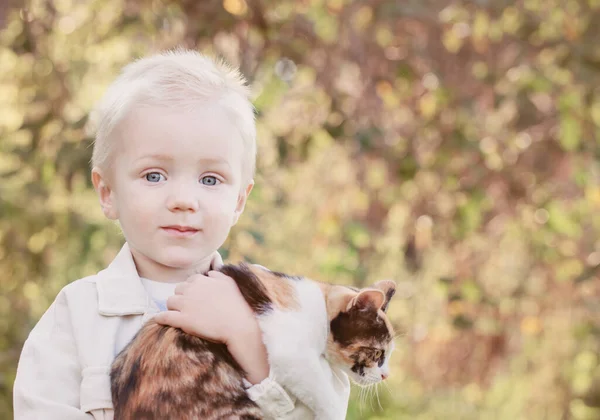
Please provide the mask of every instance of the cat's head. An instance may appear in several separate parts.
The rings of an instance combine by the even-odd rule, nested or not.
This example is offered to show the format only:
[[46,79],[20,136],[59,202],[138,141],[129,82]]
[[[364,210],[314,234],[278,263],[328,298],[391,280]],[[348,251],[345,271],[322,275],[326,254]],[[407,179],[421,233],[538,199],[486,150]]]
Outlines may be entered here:
[[389,364],[390,356],[394,348],[394,330],[385,312],[391,299],[395,292],[396,284],[389,280],[383,280],[370,287],[359,289],[350,288],[343,286],[333,286],[328,296],[327,303],[330,322],[330,331],[328,343],[328,358],[346,372],[353,381],[359,385],[368,385],[380,382],[389,376]]

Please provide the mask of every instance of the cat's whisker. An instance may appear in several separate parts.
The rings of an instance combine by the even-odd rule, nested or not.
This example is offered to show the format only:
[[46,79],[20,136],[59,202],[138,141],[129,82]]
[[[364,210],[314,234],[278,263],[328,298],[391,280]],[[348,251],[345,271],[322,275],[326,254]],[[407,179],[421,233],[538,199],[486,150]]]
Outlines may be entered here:
[[371,411],[375,411],[374,407],[373,406],[373,388],[374,384],[370,384],[369,387],[369,400]]
[[385,387],[389,393],[393,400],[394,397],[390,388],[388,384],[386,383],[388,382],[383,381],[383,383],[385,386]]
[[378,404],[381,410],[381,411],[385,411],[384,410],[381,404],[379,396],[379,382],[375,387],[375,394],[377,398]]
[[358,397],[358,401],[359,409],[362,415],[362,388],[359,388]]
[[367,386],[366,384],[364,388],[365,390],[365,406],[367,405],[367,401],[369,403],[369,407],[373,412],[373,399],[371,394],[372,388],[372,384],[367,382]]
[[360,391],[361,399],[360,397],[361,412],[364,411],[366,398],[365,399],[366,391],[365,387],[361,385]]
[[359,387],[359,409],[361,414],[363,413],[363,409],[364,407],[363,403],[364,389],[363,387]]

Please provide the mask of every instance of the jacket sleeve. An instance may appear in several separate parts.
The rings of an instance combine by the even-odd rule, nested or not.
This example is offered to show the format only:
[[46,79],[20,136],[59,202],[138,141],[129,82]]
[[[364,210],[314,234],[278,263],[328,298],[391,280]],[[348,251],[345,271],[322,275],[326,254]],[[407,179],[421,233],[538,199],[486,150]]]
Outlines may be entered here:
[[[291,395],[279,384],[271,371],[268,377],[260,383],[252,386],[249,382],[245,382],[250,399],[254,401],[268,418],[277,420],[292,419],[309,419],[315,417],[311,410],[293,395]],[[327,370],[331,371],[331,379],[338,401],[332,401],[341,411],[338,418],[345,419],[350,393],[350,385],[346,374],[340,371],[334,371],[324,357],[321,357],[321,365]]]
[[81,373],[66,298],[62,290],[54,302],[42,317],[30,334],[24,345],[19,362],[14,387],[14,420],[36,420],[40,419],[55,420],[88,420],[93,417],[80,410],[80,395]]
[[284,418],[294,410],[295,404],[289,394],[274,380],[272,372],[270,372],[269,376],[259,383],[252,386],[249,382],[245,381],[247,388],[247,393],[250,399],[254,401],[268,418],[277,419]]

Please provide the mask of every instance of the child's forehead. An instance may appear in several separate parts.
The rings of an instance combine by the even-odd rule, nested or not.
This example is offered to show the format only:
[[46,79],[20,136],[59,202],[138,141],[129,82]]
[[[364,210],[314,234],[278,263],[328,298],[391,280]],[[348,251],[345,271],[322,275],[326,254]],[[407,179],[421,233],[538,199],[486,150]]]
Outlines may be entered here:
[[215,106],[199,105],[192,107],[181,107],[154,105],[152,106],[145,106],[140,106],[130,110],[123,117],[119,125],[121,129],[126,131],[137,130],[142,130],[148,133],[155,133],[170,132],[187,128],[205,131],[213,131],[219,133],[230,132],[235,125],[226,109],[220,106]]
[[179,152],[200,155],[206,158],[212,157],[217,158],[225,154],[230,155],[243,149],[244,145],[240,133],[232,123],[225,112],[217,107],[188,110],[181,110],[170,108],[150,107],[133,110],[121,123],[119,129],[120,137],[119,141],[128,153],[160,156],[164,158],[172,157]]

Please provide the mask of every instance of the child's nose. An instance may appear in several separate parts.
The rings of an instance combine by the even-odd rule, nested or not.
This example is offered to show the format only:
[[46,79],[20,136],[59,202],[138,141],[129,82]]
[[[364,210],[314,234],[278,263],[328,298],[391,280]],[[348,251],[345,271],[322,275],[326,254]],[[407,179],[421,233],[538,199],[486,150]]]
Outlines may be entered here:
[[173,191],[169,198],[167,203],[169,210],[174,211],[197,211],[199,207],[198,201],[193,193],[190,189],[181,187]]

